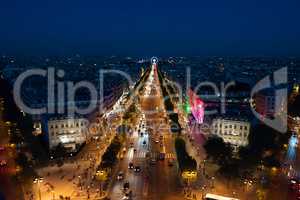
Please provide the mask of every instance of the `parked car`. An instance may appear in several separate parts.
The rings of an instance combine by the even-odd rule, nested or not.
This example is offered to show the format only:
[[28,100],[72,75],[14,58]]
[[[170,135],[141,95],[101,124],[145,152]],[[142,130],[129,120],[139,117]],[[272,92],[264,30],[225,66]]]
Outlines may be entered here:
[[134,166],[132,162],[130,162],[128,166],[128,169],[134,169]]
[[119,180],[119,181],[124,179],[124,173],[121,171],[118,173],[117,180]]
[[130,185],[128,181],[123,184],[123,188],[125,191],[129,189],[130,187]]
[[139,166],[135,166],[134,171],[136,172],[140,172],[141,171],[141,167]]

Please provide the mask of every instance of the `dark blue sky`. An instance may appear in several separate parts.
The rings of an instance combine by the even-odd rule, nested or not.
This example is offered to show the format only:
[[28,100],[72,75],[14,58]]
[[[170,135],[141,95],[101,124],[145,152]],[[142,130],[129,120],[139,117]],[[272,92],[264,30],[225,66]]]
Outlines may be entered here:
[[135,55],[300,55],[300,0],[197,0],[193,1],[185,0],[126,0],[117,1],[113,0],[23,0],[0,0],[0,53],[37,54],[60,54],[80,53],[94,55],[110,54]]

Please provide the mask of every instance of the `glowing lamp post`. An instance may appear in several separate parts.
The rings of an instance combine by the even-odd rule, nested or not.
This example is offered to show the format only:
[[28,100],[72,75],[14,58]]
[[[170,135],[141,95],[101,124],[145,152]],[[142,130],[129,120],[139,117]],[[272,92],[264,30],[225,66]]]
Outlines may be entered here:
[[43,178],[37,178],[32,182],[35,184],[37,184],[39,196],[39,200],[41,200],[41,195],[40,182],[41,184],[43,182]]
[[107,176],[108,176],[107,172],[103,170],[98,170],[96,173],[96,179],[100,181],[100,197],[102,194],[102,183],[107,180]]
[[197,172],[195,171],[186,171],[182,172],[182,178],[186,180],[187,180],[188,186],[189,186],[190,181],[195,181],[197,177]]

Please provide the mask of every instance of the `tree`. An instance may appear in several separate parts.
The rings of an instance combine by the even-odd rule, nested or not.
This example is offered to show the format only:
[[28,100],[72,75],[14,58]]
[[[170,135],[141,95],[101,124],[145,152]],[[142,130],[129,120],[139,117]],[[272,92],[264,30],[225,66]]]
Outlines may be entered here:
[[22,170],[20,175],[25,182],[31,184],[34,177],[37,177],[37,173],[34,170],[31,163],[30,162],[27,157],[24,153],[19,153],[16,158],[16,163],[20,166]]
[[102,159],[102,160],[99,167],[102,169],[108,168],[112,168],[117,160],[117,155],[119,152],[121,148],[121,144],[120,140],[118,136],[116,136],[113,140],[109,147],[107,149],[105,153],[103,154]]
[[213,136],[208,139],[204,145],[204,148],[206,152],[209,159],[211,159],[210,158],[216,162],[221,165],[223,164],[232,158],[232,149],[230,145],[230,144],[225,143],[222,138],[215,136]]
[[260,163],[261,159],[260,157],[256,156],[256,154],[248,147],[240,147],[239,149],[238,156],[239,154],[240,164],[241,168],[244,168],[246,170],[252,170]]
[[189,155],[186,151],[186,147],[185,142],[184,140],[180,138],[176,138],[175,143],[175,148],[177,156],[178,164],[179,162],[179,167],[181,171],[193,171],[197,169],[197,164],[196,160]]
[[261,155],[264,151],[268,150],[272,150],[273,151],[278,150],[279,147],[280,149],[280,141],[278,141],[279,137],[281,134],[275,130],[264,124],[259,124],[251,130],[249,137],[249,146],[252,151],[258,155]]
[[55,155],[53,156],[57,158],[61,158],[63,157],[67,154],[67,150],[63,145],[62,143],[59,143],[53,151],[52,154]]

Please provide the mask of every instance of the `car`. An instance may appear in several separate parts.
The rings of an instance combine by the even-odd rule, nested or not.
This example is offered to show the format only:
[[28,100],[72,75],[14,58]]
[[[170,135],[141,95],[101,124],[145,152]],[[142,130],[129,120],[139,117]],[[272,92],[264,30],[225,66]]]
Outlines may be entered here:
[[7,161],[5,160],[0,160],[0,167],[3,167],[7,165]]
[[135,166],[134,171],[136,172],[140,172],[141,170],[140,166]]
[[151,166],[152,165],[155,165],[156,163],[156,159],[154,158],[153,157],[150,161]]
[[134,169],[134,166],[132,162],[130,162],[128,166],[128,169]]
[[119,180],[119,181],[124,179],[124,173],[121,171],[118,173],[117,180]]
[[171,167],[174,165],[174,162],[171,160],[168,161],[168,166]]
[[299,190],[299,182],[295,179],[290,179],[289,184],[289,188],[292,190]]
[[130,190],[131,191],[126,191],[124,197],[122,198],[128,200],[132,199],[132,191]]
[[129,196],[130,195],[126,193],[122,199],[123,200],[130,200],[132,198]]
[[128,181],[126,181],[123,185],[123,190],[125,191],[129,189],[130,187],[130,185]]

